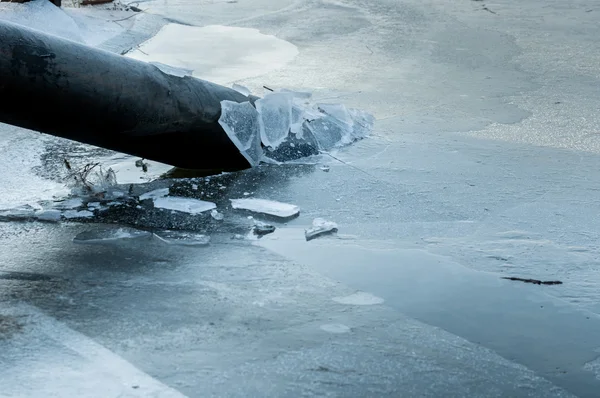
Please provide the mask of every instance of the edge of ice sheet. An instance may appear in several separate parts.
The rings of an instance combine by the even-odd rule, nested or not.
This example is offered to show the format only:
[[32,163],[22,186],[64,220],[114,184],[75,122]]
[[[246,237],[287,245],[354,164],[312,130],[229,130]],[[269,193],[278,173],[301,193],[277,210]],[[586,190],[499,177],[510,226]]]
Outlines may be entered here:
[[243,198],[239,199],[230,199],[232,208],[238,210],[244,210],[256,213],[265,214],[271,216],[282,218],[289,218],[297,216],[300,212],[300,207],[294,205],[270,200],[251,198]]

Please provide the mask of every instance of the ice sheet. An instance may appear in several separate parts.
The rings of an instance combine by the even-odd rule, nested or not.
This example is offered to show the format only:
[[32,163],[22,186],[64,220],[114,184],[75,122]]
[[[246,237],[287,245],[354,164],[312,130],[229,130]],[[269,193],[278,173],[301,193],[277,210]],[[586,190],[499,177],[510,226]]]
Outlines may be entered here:
[[270,200],[250,198],[243,198],[241,199],[230,199],[232,206],[234,209],[250,211],[256,213],[263,214],[283,218],[288,218],[297,216],[301,210],[298,206]]
[[259,115],[257,111],[249,102],[239,103],[228,101],[221,101],[222,113],[218,121],[228,136],[251,166],[257,166],[262,158],[263,152],[261,145],[259,129],[260,129]]
[[163,197],[168,196],[169,192],[169,188],[160,188],[162,189],[158,189],[151,191],[147,192],[139,196],[139,201],[150,199],[162,198]]
[[276,92],[267,94],[264,98],[256,101],[256,108],[260,116],[259,120],[261,141],[266,146],[275,149],[285,140],[289,133],[292,122],[292,101],[293,97],[291,93]]
[[217,208],[215,203],[195,199],[180,197],[161,197],[154,199],[154,207],[168,210],[172,210],[192,214],[190,215],[195,215]]
[[68,210],[64,212],[63,211],[62,215],[65,219],[86,218],[90,218],[94,216],[94,213],[88,210],[79,210],[81,211],[73,210]]
[[143,238],[148,238],[153,234],[149,232],[125,227],[116,229],[108,228],[101,228],[89,230],[77,234],[73,240],[74,243],[85,243],[89,244],[100,243],[109,243],[124,240]]
[[210,241],[210,237],[206,235],[193,233],[184,232],[176,231],[162,231],[160,232],[156,232],[155,235],[159,240],[163,242],[171,245],[194,246],[204,246],[209,245]]

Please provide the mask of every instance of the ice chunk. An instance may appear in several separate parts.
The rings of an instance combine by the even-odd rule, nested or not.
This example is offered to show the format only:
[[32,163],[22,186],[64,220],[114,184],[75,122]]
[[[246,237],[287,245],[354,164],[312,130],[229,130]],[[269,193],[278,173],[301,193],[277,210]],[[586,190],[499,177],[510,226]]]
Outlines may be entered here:
[[153,236],[151,232],[124,227],[116,229],[112,228],[103,228],[85,231],[77,234],[73,240],[76,243],[85,243],[89,244],[96,243],[109,243],[124,240],[146,238]]
[[242,199],[231,199],[232,206],[234,209],[251,211],[251,212],[263,214],[281,218],[289,218],[297,216],[301,209],[297,206],[280,202],[262,199],[248,198],[244,198]]
[[351,115],[343,104],[318,104],[318,108],[323,112],[328,115],[332,117],[341,123],[345,125],[350,129],[351,129],[353,125],[353,121]]
[[253,229],[254,234],[260,236],[266,235],[272,233],[276,230],[275,226],[258,221],[255,221],[255,223]]
[[61,217],[61,210],[51,209],[49,210],[45,210],[37,211],[35,214],[35,218],[39,221],[52,222],[56,222],[60,221]]
[[77,208],[83,206],[83,200],[80,198],[72,198],[56,203],[54,206],[54,208],[62,210],[69,210]]
[[260,126],[260,134],[262,142],[264,145],[275,149],[283,142],[288,135],[292,121],[292,99],[293,97],[291,93],[275,92],[267,94],[264,98],[256,101],[256,108],[260,116],[259,120]]
[[169,193],[169,188],[160,188],[162,189],[157,189],[140,195],[139,200],[155,199],[167,196]]
[[349,109],[348,111],[353,121],[353,135],[355,139],[365,138],[372,130],[374,125],[375,119],[372,115],[364,111],[356,109]]
[[216,208],[216,204],[211,202],[188,198],[180,197],[160,197],[154,199],[154,207],[163,209],[172,210],[188,213],[194,215],[211,210]]
[[345,138],[350,136],[351,130],[349,127],[339,122],[334,118],[330,116],[326,116],[312,121],[307,126],[319,144],[319,148],[326,151],[341,145]]
[[94,213],[88,210],[83,210],[79,211],[75,210],[67,210],[62,213],[62,217],[67,218],[65,219],[85,218],[89,218],[94,216]]
[[89,202],[87,205],[88,209],[92,210],[95,209],[100,208],[101,206],[100,202]]
[[210,242],[210,237],[202,234],[189,233],[185,232],[171,231],[163,231],[155,233],[155,236],[161,241],[168,244],[172,245],[195,246],[207,246]]
[[36,209],[29,205],[24,206],[13,209],[4,210],[0,211],[0,221],[25,221],[34,219],[35,215]]
[[239,103],[225,100],[221,102],[221,115],[219,119],[219,123],[222,127],[228,136],[251,166],[256,166],[260,163],[263,153],[261,145],[259,115],[257,111],[249,102]]
[[325,172],[329,172],[330,170],[330,166],[326,165],[324,165],[320,167],[320,171],[321,170]]
[[179,77],[192,76],[193,71],[194,70],[177,67],[172,66],[158,62],[150,62],[150,65],[151,64],[163,72],[163,73]]
[[224,219],[224,215],[216,210],[217,209],[215,209],[211,211],[211,217],[216,220],[219,221],[225,220]]
[[312,223],[312,227],[305,230],[305,237],[307,241],[311,240],[324,235],[334,233],[338,231],[338,225],[334,222],[328,221],[322,218],[315,218]]
[[251,95],[251,91],[246,87],[245,86],[235,83],[232,85],[232,89],[246,96],[247,96]]

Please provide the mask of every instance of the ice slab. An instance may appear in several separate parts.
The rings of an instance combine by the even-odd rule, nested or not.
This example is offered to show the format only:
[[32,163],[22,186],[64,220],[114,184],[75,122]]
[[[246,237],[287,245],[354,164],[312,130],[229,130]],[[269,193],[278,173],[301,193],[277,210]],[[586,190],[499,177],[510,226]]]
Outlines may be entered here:
[[259,113],[249,102],[239,103],[225,100],[221,102],[222,113],[219,119],[219,123],[233,143],[234,143],[240,152],[252,166],[257,166],[262,158],[263,152],[261,145],[260,128]]
[[295,58],[298,53],[297,47],[290,43],[274,36],[262,34],[256,29],[214,25],[199,27],[172,23],[164,26],[154,37],[143,43],[136,49],[128,53],[127,56],[147,62],[160,62],[172,65],[176,67],[192,70],[195,77],[223,85],[229,85],[234,82],[247,78],[259,76],[282,67]]
[[260,134],[262,142],[265,146],[275,149],[285,140],[289,133],[292,122],[292,101],[293,97],[291,93],[275,92],[266,95],[261,99],[256,102],[256,108],[260,116],[259,120],[260,128]]
[[328,221],[322,218],[315,218],[312,223],[312,227],[305,230],[305,237],[307,241],[314,239],[321,236],[334,233],[338,231],[338,225],[334,222]]
[[59,222],[61,219],[61,215],[62,215],[60,210],[52,209],[48,210],[44,210],[38,211],[35,214],[35,216],[36,220],[40,221],[51,222]]
[[191,233],[176,231],[164,231],[160,232],[156,232],[155,235],[159,240],[165,243],[172,245],[195,246],[204,246],[209,245],[210,241],[210,237],[202,234]]
[[154,199],[154,207],[168,210],[172,210],[191,214],[192,215],[196,215],[216,208],[216,204],[211,202],[188,198],[180,197],[162,197]]
[[254,234],[260,236],[266,235],[275,232],[276,228],[275,226],[258,221],[255,221],[255,223],[253,229]]
[[180,77],[191,76],[194,70],[184,68],[176,67],[158,62],[150,62],[150,64],[154,66],[164,73],[170,75]]
[[347,126],[350,130],[353,125],[353,121],[351,115],[343,104],[329,104],[321,103],[323,104],[318,104],[318,108],[324,113],[332,117],[341,123]]
[[297,216],[301,209],[297,206],[280,202],[263,199],[247,198],[243,198],[241,199],[230,199],[233,208],[239,210],[244,210],[256,213],[282,218],[289,218]]
[[161,198],[169,195],[169,188],[160,188],[162,189],[158,189],[151,191],[150,191],[139,196],[139,201],[143,200]]
[[81,207],[83,206],[83,199],[79,198],[72,198],[63,201],[57,202],[52,206],[56,209],[65,210],[69,210]]
[[62,213],[62,217],[66,219],[85,218],[90,218],[94,216],[94,213],[88,210],[83,210],[79,211],[75,210],[67,210]]
[[123,227],[116,229],[97,229],[85,231],[77,234],[73,240],[74,243],[94,244],[97,243],[108,243],[125,240],[144,238],[152,237],[152,233],[145,231],[132,228]]
[[18,208],[4,210],[0,211],[0,221],[26,221],[34,219],[36,210],[35,208],[29,205],[26,205]]

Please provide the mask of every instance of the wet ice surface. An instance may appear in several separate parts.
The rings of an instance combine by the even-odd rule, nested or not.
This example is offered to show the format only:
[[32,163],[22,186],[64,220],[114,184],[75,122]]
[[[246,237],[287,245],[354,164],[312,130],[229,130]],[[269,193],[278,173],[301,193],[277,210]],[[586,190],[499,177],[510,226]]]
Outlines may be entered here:
[[99,228],[92,229],[79,233],[73,239],[74,243],[89,244],[110,243],[132,239],[149,238],[153,234],[149,232],[126,227],[112,228]]
[[315,218],[312,223],[311,227],[305,230],[305,237],[307,241],[320,237],[320,236],[332,234],[338,232],[338,225],[334,222],[326,220],[322,218]]
[[259,214],[277,217],[285,219],[297,216],[300,212],[300,208],[295,205],[270,200],[253,198],[244,198],[240,199],[230,199],[231,205],[234,209],[244,210]]
[[202,234],[193,233],[177,231],[164,231],[160,232],[155,232],[155,236],[160,240],[165,243],[172,245],[193,246],[205,246],[209,245],[210,241],[210,237]]

